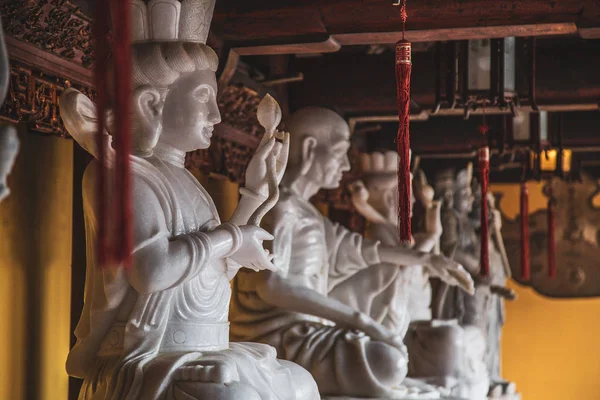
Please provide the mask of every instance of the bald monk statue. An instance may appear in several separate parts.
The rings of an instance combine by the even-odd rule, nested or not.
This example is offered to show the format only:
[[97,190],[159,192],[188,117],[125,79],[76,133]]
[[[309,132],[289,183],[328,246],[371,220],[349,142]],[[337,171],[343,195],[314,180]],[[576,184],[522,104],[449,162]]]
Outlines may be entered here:
[[400,334],[387,329],[370,317],[369,305],[380,304],[391,297],[392,285],[401,266],[420,265],[450,285],[457,285],[472,293],[473,283],[469,275],[460,265],[441,256],[367,240],[324,217],[309,201],[320,189],[338,188],[343,173],[351,168],[348,157],[350,130],[344,119],[332,111],[321,108],[307,108],[297,112],[288,125],[291,135],[288,168],[280,185],[281,197],[268,219],[267,229],[274,234],[273,251],[277,272],[256,272],[241,270],[234,282],[230,313],[231,327],[230,340],[251,340],[269,344],[277,349],[279,357],[295,362],[310,371],[317,382],[320,392],[325,395],[368,397],[400,397],[411,393],[401,385],[407,373],[407,353]]

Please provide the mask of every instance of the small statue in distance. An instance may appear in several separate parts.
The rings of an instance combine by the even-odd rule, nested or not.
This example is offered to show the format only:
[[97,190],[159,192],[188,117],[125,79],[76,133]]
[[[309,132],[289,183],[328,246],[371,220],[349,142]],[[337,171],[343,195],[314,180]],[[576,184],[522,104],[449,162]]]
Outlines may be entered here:
[[[384,153],[362,154],[363,181],[357,181],[351,185],[352,199],[355,207],[370,223],[365,236],[370,239],[377,240],[386,245],[398,245],[397,206],[397,173],[398,157],[396,152],[390,151]],[[392,324],[376,319],[388,328],[404,336],[410,321],[431,320],[431,288],[427,270],[421,266],[400,267],[395,299],[390,305],[388,313],[395,317],[390,319],[398,322]],[[415,200],[419,200],[423,210],[423,231],[414,234],[414,248],[420,251],[431,252],[439,242],[439,238],[441,234],[440,203],[433,200],[433,189],[427,184],[423,173],[419,170],[417,182],[413,182],[412,210],[414,210]]]

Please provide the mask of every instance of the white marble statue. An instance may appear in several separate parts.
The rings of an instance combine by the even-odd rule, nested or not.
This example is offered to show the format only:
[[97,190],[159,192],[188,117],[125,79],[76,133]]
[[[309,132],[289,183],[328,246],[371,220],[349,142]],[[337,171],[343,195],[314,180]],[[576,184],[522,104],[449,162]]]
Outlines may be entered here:
[[[14,127],[9,125],[2,125],[0,128],[0,202],[6,198],[10,192],[7,183],[7,178],[13,168],[19,149],[19,141]],[[4,103],[10,82],[10,71],[9,60],[2,27],[0,20],[0,107]]]
[[415,321],[410,327],[405,339],[408,347],[410,360],[409,367],[409,376],[446,389],[454,396],[462,399],[475,400],[485,400],[489,389],[489,380],[485,363],[485,338],[481,330],[473,326],[461,327],[456,320],[432,320],[430,321]]
[[[261,242],[273,238],[265,230],[248,223],[272,193],[285,169],[289,136],[278,132],[284,143],[277,142],[274,132],[268,132],[249,164],[239,206],[229,222],[222,223],[209,194],[184,167],[185,152],[209,147],[214,125],[221,121],[216,99],[217,56],[205,43],[214,0],[152,0],[147,7],[143,1],[134,1],[133,89],[133,153],[130,159],[132,164],[134,229],[134,264],[126,270],[122,265],[97,266],[95,249],[98,215],[95,192],[99,161],[92,161],[84,174],[83,189],[87,250],[85,304],[76,332],[77,342],[68,355],[67,370],[70,375],[84,379],[79,399],[134,399],[315,400],[320,397],[315,382],[307,371],[288,361],[277,360],[275,348],[262,344],[229,342],[228,310],[231,293],[230,282],[242,265],[258,270],[275,269]],[[96,113],[91,100],[70,88],[61,97],[62,116],[69,131],[86,150],[97,156],[95,143]],[[114,158],[110,144],[111,131],[105,142],[109,154],[107,167],[112,168]]]
[[[363,154],[361,158],[364,177],[362,181],[354,182],[351,187],[352,199],[355,207],[370,223],[366,234],[367,238],[392,246],[398,245],[397,209],[398,211],[397,174],[398,157],[396,152],[390,151],[385,153]],[[410,321],[431,320],[431,289],[427,269],[422,266],[400,267],[396,300],[390,303],[390,314],[395,317],[398,322],[391,325],[384,320],[379,320],[383,325],[404,335]],[[432,251],[438,242],[441,234],[440,203],[433,200],[433,189],[420,179],[420,184],[415,184],[416,194],[411,198],[413,207],[417,197],[425,210],[425,231],[414,234],[414,248],[421,251],[428,252]]]
[[440,256],[366,240],[324,217],[309,201],[320,189],[338,188],[343,172],[350,168],[348,157],[350,130],[344,119],[328,109],[308,108],[296,112],[288,125],[291,135],[289,166],[281,184],[281,197],[269,217],[268,225],[275,237],[273,244],[274,262],[278,272],[264,271],[257,273],[241,270],[234,282],[234,293],[231,304],[231,339],[236,340],[253,340],[274,345],[280,357],[301,364],[313,374],[323,395],[378,397],[402,397],[408,393],[401,385],[407,371],[407,353],[401,335],[388,329],[370,317],[381,306],[392,300],[395,291],[393,285],[399,272],[399,265],[422,265],[432,274],[453,285],[458,285],[468,291],[473,289],[471,278],[460,265]]
[[[505,287],[506,281],[512,275],[501,232],[502,222],[501,212],[496,208],[496,200],[492,193],[488,193],[487,197],[489,217],[489,237],[488,241],[489,253],[489,277],[484,281],[489,287],[490,293],[484,306],[484,315],[482,319],[482,326],[486,340],[486,363],[491,382],[490,387],[490,398],[501,396],[506,399],[517,399],[516,385],[503,379],[501,373],[501,333],[505,321],[504,300],[513,301],[516,297],[514,291]],[[474,180],[473,188],[474,198],[473,211],[470,216],[474,227],[480,229],[481,196],[479,184]],[[477,286],[476,291],[481,289]]]

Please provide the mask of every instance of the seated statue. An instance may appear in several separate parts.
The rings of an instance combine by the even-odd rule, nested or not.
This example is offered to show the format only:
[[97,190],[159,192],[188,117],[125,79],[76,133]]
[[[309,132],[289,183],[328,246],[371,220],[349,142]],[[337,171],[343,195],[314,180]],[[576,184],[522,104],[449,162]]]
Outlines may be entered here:
[[[436,319],[456,321],[472,339],[468,341],[464,349],[465,362],[471,367],[465,370],[464,379],[460,382],[461,395],[473,400],[486,399],[494,376],[499,354],[498,340],[499,324],[503,314],[502,305],[496,302],[502,296],[509,298],[514,295],[494,275],[504,275],[503,257],[496,246],[498,232],[494,222],[498,217],[491,208],[490,242],[490,270],[499,268],[503,271],[491,271],[490,276],[485,277],[480,274],[480,263],[479,256],[481,243],[477,231],[480,221],[480,201],[476,203],[478,191],[472,192],[472,167],[470,163],[467,168],[459,171],[445,170],[438,173],[435,184],[436,196],[443,201],[442,214],[442,234],[440,242],[442,252],[463,264],[475,282],[475,295],[467,295],[439,282],[434,286],[433,314]],[[414,359],[415,365],[421,362],[417,355]],[[432,348],[428,344],[423,348]]]
[[[366,234],[367,239],[377,240],[386,245],[394,246],[399,244],[398,239],[397,212],[398,208],[397,183],[397,172],[398,158],[397,153],[391,151],[384,153],[363,154],[362,159],[363,180],[351,184],[352,200],[355,208],[370,222]],[[392,317],[387,319],[398,323],[392,324],[374,315],[370,315],[387,328],[404,335],[410,321],[431,320],[431,288],[427,271],[423,266],[416,265],[408,267],[400,266],[397,282],[397,293],[386,314]],[[423,175],[419,173],[418,183],[414,185],[411,209],[412,213],[417,197],[424,211],[423,231],[413,234],[413,248],[426,252],[432,251],[438,242],[441,234],[440,203],[433,200],[433,188],[427,185]]]
[[324,217],[309,201],[321,188],[330,189],[338,187],[343,173],[351,168],[348,157],[350,130],[345,120],[330,110],[318,108],[306,108],[295,113],[288,126],[291,136],[289,166],[280,185],[281,195],[266,224],[274,235],[273,250],[277,272],[262,272],[240,271],[234,282],[234,293],[231,304],[231,339],[260,341],[274,346],[281,357],[299,364],[311,372],[323,395],[367,397],[398,397],[407,391],[400,386],[407,372],[407,353],[401,335],[386,328],[369,316],[373,314],[370,308],[391,301],[395,291],[394,284],[400,265],[422,265],[432,274],[453,285],[459,285],[467,291],[472,291],[472,280],[460,265],[441,256],[367,240]]
[[[489,237],[488,241],[489,253],[489,276],[486,281],[490,289],[490,295],[484,309],[484,334],[486,338],[486,350],[485,357],[487,368],[490,378],[490,397],[494,398],[517,399],[516,385],[503,379],[501,373],[501,334],[505,319],[504,300],[512,301],[516,299],[514,291],[505,287],[507,279],[511,277],[511,269],[501,233],[502,217],[496,206],[496,200],[492,193],[488,193],[487,197],[489,218]],[[474,198],[473,211],[470,216],[474,227],[479,229],[481,224],[480,215],[482,202],[479,184],[474,180],[473,188]]]
[[[164,0],[159,2],[134,1],[134,38],[141,41],[133,44],[133,151],[131,156],[134,235],[134,263],[127,270],[121,265],[97,266],[95,248],[99,217],[95,191],[100,163],[94,160],[85,171],[83,189],[87,250],[85,304],[76,332],[77,342],[68,355],[67,371],[72,376],[84,379],[79,399],[199,399],[250,400],[319,399],[317,384],[306,370],[288,361],[276,359],[276,350],[268,345],[252,343],[229,343],[228,309],[231,294],[230,281],[242,264],[260,270],[274,268],[261,242],[273,238],[266,231],[247,222],[269,194],[268,176],[281,176],[286,164],[288,140],[284,134],[282,144],[273,137],[265,138],[248,166],[245,187],[238,207],[230,222],[222,223],[211,198],[203,187],[184,167],[185,152],[209,147],[214,126],[221,121],[216,101],[217,87],[216,78],[217,56],[205,43],[213,2],[209,0]],[[96,111],[89,98],[70,88],[61,97],[61,111],[67,129],[84,148],[96,156],[99,148],[95,147]],[[107,169],[112,169],[114,158],[107,133],[104,143],[108,154]],[[178,36],[157,40],[157,34],[167,35],[178,31]]]

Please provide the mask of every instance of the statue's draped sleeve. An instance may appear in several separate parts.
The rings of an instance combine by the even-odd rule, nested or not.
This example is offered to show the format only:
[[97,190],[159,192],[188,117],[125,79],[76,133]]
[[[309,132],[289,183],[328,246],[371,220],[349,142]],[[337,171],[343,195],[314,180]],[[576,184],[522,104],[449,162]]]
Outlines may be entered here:
[[[137,159],[132,163],[133,171],[133,202],[136,206],[134,222],[134,264],[127,270],[121,266],[113,266],[99,267],[96,262],[96,249],[98,212],[95,204],[97,171],[100,165],[96,160],[92,161],[86,170],[83,181],[83,199],[86,235],[86,278],[83,310],[75,332],[77,343],[68,355],[67,370],[70,375],[83,378],[94,362],[96,353],[115,320],[121,305],[128,294],[134,289],[138,294],[138,302],[150,297],[196,276],[210,260],[210,240],[205,233],[199,232],[177,236],[170,233],[180,231],[176,224],[182,219],[177,217],[180,213],[169,184],[156,168],[146,161]],[[138,316],[143,319],[149,316]]]
[[456,217],[452,211],[448,211],[443,213],[442,214],[442,234],[440,238],[440,246],[442,253],[448,257],[451,257],[455,249],[458,244],[458,221]]
[[378,250],[379,242],[367,240],[361,235],[351,231],[339,224],[331,222],[328,218],[324,218],[324,224],[329,270],[328,291],[331,291],[337,285],[355,274],[359,271],[373,265],[381,263]]
[[140,293],[145,293],[162,291],[178,286],[197,275],[211,259],[211,242],[206,233],[196,232],[179,235],[174,234],[176,227],[169,227],[168,223],[171,218],[167,213],[179,213],[177,203],[170,202],[172,207],[165,208],[162,192],[153,180],[135,177],[133,188],[133,204],[136,204],[136,217],[134,223],[134,264],[128,274],[129,284]]

